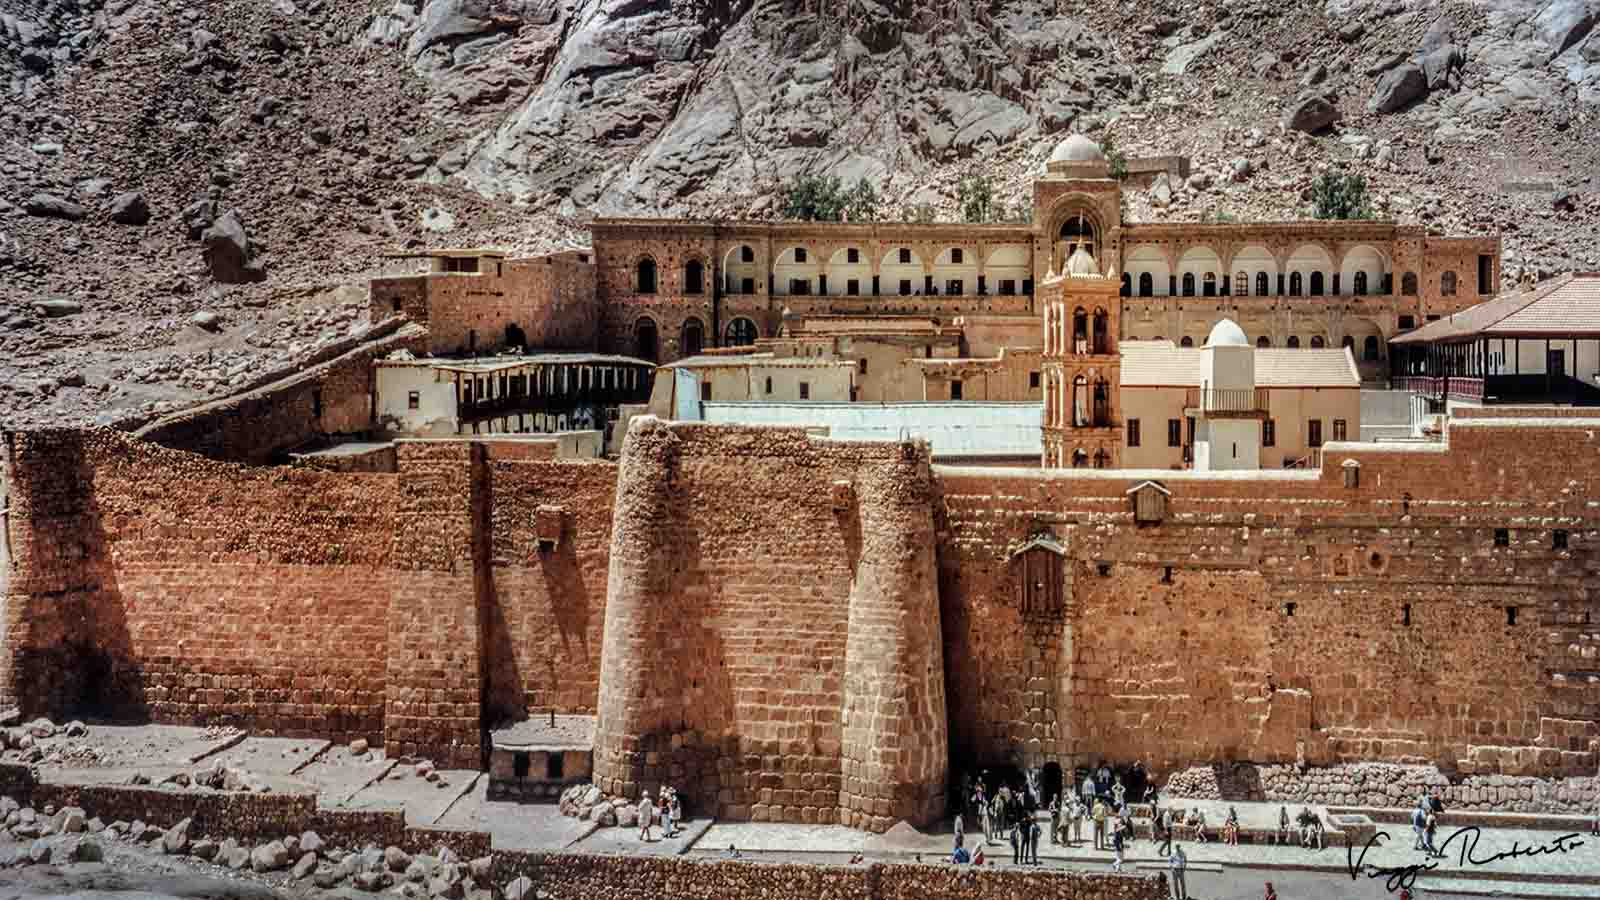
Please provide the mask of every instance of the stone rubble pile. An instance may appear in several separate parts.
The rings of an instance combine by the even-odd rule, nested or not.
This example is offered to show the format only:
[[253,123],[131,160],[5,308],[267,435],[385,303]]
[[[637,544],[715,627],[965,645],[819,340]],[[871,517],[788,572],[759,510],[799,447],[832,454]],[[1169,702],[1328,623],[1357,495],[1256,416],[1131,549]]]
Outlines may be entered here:
[[[349,888],[368,893],[386,892],[408,898],[435,898],[439,900],[492,900],[501,894],[493,882],[493,857],[463,861],[445,846],[430,853],[413,855],[396,846],[347,849],[330,845],[313,830],[247,846],[230,837],[197,836],[189,818],[163,830],[141,821],[104,823],[76,807],[38,811],[22,806],[10,797],[0,797],[0,841],[21,842],[14,850],[0,850],[0,870],[55,863],[100,861],[119,845],[138,846],[152,852],[270,878],[280,883],[326,890]],[[531,896],[526,885],[507,885],[506,897],[514,886]]]
[[583,821],[593,821],[604,827],[615,826],[636,827],[638,823],[638,801],[630,801],[625,798],[612,796],[601,791],[598,787],[592,785],[575,785],[564,790],[559,799],[559,809],[563,815],[576,818]]

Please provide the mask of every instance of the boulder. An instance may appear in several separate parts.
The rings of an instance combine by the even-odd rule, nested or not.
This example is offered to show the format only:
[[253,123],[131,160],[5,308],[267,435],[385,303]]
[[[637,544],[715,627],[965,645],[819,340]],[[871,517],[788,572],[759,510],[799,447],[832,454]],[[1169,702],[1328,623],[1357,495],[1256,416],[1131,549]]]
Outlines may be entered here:
[[1445,44],[1428,52],[1422,59],[1422,67],[1428,91],[1447,88],[1450,74],[1465,63],[1465,55],[1456,44]]
[[1240,157],[1233,160],[1230,166],[1232,180],[1236,182],[1242,182],[1246,180],[1252,171],[1252,165],[1248,158]]
[[291,879],[298,880],[305,878],[316,870],[318,860],[315,853],[307,852],[302,855],[291,871]]
[[105,831],[107,827],[103,821],[97,817],[92,817],[85,823],[87,832],[93,834],[97,834]]
[[69,844],[66,850],[66,859],[70,862],[98,862],[103,860],[105,854],[99,843],[90,838],[84,837],[76,840]]
[[48,738],[54,736],[58,730],[54,723],[45,718],[37,718],[25,724],[24,728],[33,738]]
[[1340,111],[1321,93],[1306,93],[1295,99],[1283,115],[1282,122],[1285,128],[1310,133],[1315,133],[1323,130],[1340,121]]
[[445,898],[445,900],[461,900],[465,892],[465,887],[460,880],[451,880],[440,875],[429,880],[428,891],[433,898]]
[[290,858],[298,858],[301,852],[299,841],[297,837],[290,836],[282,839],[282,842]]
[[419,884],[427,880],[435,865],[431,857],[424,856],[417,856],[407,868],[404,874],[404,878],[407,882]]
[[84,831],[86,826],[86,816],[83,810],[77,807],[66,807],[56,813],[51,822],[53,830],[60,833],[78,833]]
[[265,279],[265,271],[255,259],[254,250],[244,226],[236,211],[230,210],[220,215],[202,235],[207,265],[214,280],[224,284],[238,284],[259,282]]
[[325,843],[315,831],[307,831],[301,835],[299,841],[301,850],[305,852],[315,853],[319,853],[323,851],[325,847]]
[[218,204],[214,201],[208,200],[202,200],[185,207],[181,214],[190,240],[199,239],[202,235],[216,220],[220,212]]
[[88,728],[83,722],[75,720],[68,723],[65,729],[65,734],[69,737],[85,737],[88,733]]
[[50,862],[53,851],[51,846],[42,839],[38,839],[33,841],[28,850],[28,856],[31,862],[35,864],[46,864]]
[[209,861],[215,859],[218,855],[218,846],[215,842],[208,840],[201,840],[193,844],[191,848],[191,854],[200,859]]
[[165,853],[171,855],[177,855],[186,852],[190,847],[189,831],[192,823],[191,819],[185,818],[166,831],[162,838],[162,848]]
[[532,881],[524,876],[515,879],[507,885],[502,893],[504,900],[533,900],[534,887]]
[[369,751],[369,742],[365,739],[358,739],[350,743],[349,750],[350,754],[354,756],[364,755]]
[[1390,113],[1399,110],[1425,95],[1428,89],[1426,76],[1420,67],[1409,63],[1390,70],[1380,78],[1372,96],[1367,103],[1368,112],[1382,114]]
[[1337,33],[1339,40],[1345,43],[1352,43],[1358,40],[1365,34],[1366,28],[1364,23],[1358,21],[1346,25],[1339,29]]
[[357,889],[368,892],[375,893],[381,891],[393,883],[388,873],[379,871],[363,871],[354,876],[354,884]]
[[148,223],[151,214],[148,203],[141,192],[128,192],[119,195],[112,201],[109,207],[110,218],[114,223],[132,226],[142,226]]
[[30,215],[39,217],[56,218],[72,221],[82,220],[87,214],[83,206],[51,194],[39,193],[29,198],[23,205],[24,211]]
[[288,865],[288,852],[281,842],[273,841],[255,848],[249,855],[251,869],[258,873],[262,873],[280,870]]
[[412,861],[410,856],[398,847],[390,846],[384,850],[384,861],[389,871],[398,873],[403,872],[409,867]]
[[346,877],[336,869],[316,871],[312,878],[313,884],[320,889],[326,890],[334,888]]
[[1169,53],[1161,68],[1161,73],[1169,75],[1184,75],[1194,63],[1210,54],[1212,50],[1220,44],[1225,34],[1219,31],[1199,40],[1176,47]]
[[487,887],[491,884],[490,879],[492,873],[494,860],[492,856],[485,856],[471,860],[468,864],[468,874],[476,885]]

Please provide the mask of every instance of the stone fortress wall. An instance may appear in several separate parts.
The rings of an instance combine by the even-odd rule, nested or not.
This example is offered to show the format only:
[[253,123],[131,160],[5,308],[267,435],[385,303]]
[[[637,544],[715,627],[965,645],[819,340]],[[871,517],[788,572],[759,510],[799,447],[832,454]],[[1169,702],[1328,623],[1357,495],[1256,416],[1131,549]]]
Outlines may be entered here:
[[[1600,756],[1596,469],[1600,430],[1593,419],[1472,419],[1453,422],[1444,446],[1327,445],[1323,470],[1240,474],[935,467],[918,444],[860,444],[813,439],[799,431],[673,424],[636,419],[621,464],[515,458],[493,440],[400,441],[391,474],[245,467],[103,431],[37,431],[6,434],[0,705],[56,717],[88,704],[180,723],[232,723],[281,733],[369,739],[449,765],[480,766],[484,726],[532,712],[597,713],[596,777],[614,791],[675,783],[694,807],[730,819],[839,822],[875,829],[937,813],[948,773],[983,765],[1145,761],[1159,772],[1245,760],[1267,764],[1426,763],[1463,775],[1594,776]],[[1171,493],[1134,515],[1147,476]]]

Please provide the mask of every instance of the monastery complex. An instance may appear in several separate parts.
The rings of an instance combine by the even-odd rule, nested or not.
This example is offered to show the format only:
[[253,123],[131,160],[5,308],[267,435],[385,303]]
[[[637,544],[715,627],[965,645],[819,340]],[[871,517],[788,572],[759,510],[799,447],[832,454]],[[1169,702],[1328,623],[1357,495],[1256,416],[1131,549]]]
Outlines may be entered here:
[[[0,450],[0,704],[30,716],[113,709],[153,720],[373,741],[388,752],[489,771],[499,796],[527,800],[585,780],[624,798],[672,785],[690,809],[726,820],[838,823],[874,831],[946,817],[962,776],[986,767],[1034,770],[1055,791],[1081,766],[1143,762],[1159,780],[1198,765],[1233,785],[1270,770],[1274,787],[1239,788],[1253,799],[1305,801],[1318,771],[1380,761],[1446,778],[1455,808],[1500,808],[1491,779],[1520,778],[1526,811],[1587,811],[1600,764],[1600,413],[1589,407],[1600,365],[1600,276],[1574,275],[1503,294],[1498,237],[1437,237],[1413,226],[1361,221],[1210,224],[1124,222],[1120,180],[1095,144],[1077,135],[1060,143],[1035,184],[1032,224],[774,223],[607,219],[593,223],[593,247],[520,260],[483,248],[423,251],[371,285],[371,329],[336,355],[278,384],[157,420],[136,433],[60,430],[7,432]],[[1404,419],[1389,441],[1371,411],[1390,408]],[[1129,161],[1130,180],[1185,160]]]

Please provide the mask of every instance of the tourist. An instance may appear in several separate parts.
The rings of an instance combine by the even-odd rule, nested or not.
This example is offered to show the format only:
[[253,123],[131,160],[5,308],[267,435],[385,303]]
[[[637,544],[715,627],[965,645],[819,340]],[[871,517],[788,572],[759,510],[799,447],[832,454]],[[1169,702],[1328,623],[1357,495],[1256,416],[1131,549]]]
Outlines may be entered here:
[[1426,803],[1424,798],[1413,810],[1411,816],[1411,823],[1414,833],[1414,850],[1424,850],[1424,835],[1428,814],[1426,810]]
[[1173,832],[1174,820],[1172,809],[1168,808],[1161,811],[1160,816],[1162,839],[1161,855],[1167,855],[1170,851],[1174,836]]
[[1595,810],[1591,826],[1591,835],[1600,836],[1600,799],[1597,799]]
[[953,831],[958,839],[964,834],[964,824],[963,817],[961,812],[957,812],[954,817],[953,824]]
[[1275,843],[1284,844],[1289,842],[1291,833],[1291,825],[1289,815],[1286,806],[1280,806],[1280,813],[1278,829],[1275,838]]
[[1112,788],[1112,794],[1114,806],[1119,815],[1125,813],[1125,807],[1126,789],[1122,782],[1121,778],[1117,777]]
[[1230,845],[1238,845],[1239,821],[1237,811],[1234,806],[1230,805],[1228,815],[1224,825],[1223,834],[1224,843]]
[[1197,807],[1190,810],[1190,817],[1187,822],[1192,831],[1192,838],[1203,844],[1208,842],[1205,832],[1205,818],[1203,810]]
[[1074,796],[1071,807],[1069,821],[1071,829],[1071,844],[1076,845],[1082,842],[1081,834],[1083,818],[1085,814],[1085,809],[1080,801]]
[[658,795],[658,812],[663,825],[663,838],[669,838],[673,836],[673,826],[670,805],[665,787]]
[[642,795],[638,810],[639,823],[641,831],[640,835],[642,840],[648,843],[651,839],[651,829],[654,811],[654,807],[651,801],[649,791],[645,790]]
[[1038,852],[1040,843],[1041,829],[1036,819],[1030,816],[1027,821],[1027,826],[1029,837],[1028,842],[1030,861],[1034,866],[1039,864]]
[[741,855],[734,844],[731,843],[726,853],[727,857],[731,859],[737,859],[741,857]]
[[1013,851],[1013,865],[1022,865],[1023,858],[1025,837],[1022,831],[1021,823],[1017,822],[1009,831],[1009,838]]
[[1445,808],[1438,788],[1434,788],[1429,803],[1429,811],[1436,816],[1442,816],[1445,811]]
[[1093,772],[1086,773],[1086,774],[1081,786],[1081,794],[1085,808],[1092,808],[1093,803],[1096,795]]
[[992,832],[989,813],[989,808],[986,797],[983,783],[980,781],[972,799],[977,813],[985,844],[990,842]]
[[1295,818],[1301,829],[1301,839],[1302,847],[1309,848],[1315,843],[1318,850],[1322,849],[1323,842],[1320,819],[1306,807]]
[[1009,823],[1006,817],[1006,808],[1004,800],[1004,791],[1002,787],[1002,793],[998,793],[991,801],[991,818],[992,826],[996,831],[1004,832],[1008,830]]
[[1104,849],[1106,836],[1105,830],[1107,811],[1103,801],[1098,799],[1094,803],[1093,816],[1093,831],[1096,851]]
[[963,845],[963,839],[961,834],[957,833],[955,837],[951,863],[958,864],[964,864],[969,863],[971,858],[969,853]]
[[1061,818],[1061,804],[1059,795],[1051,798],[1049,809],[1051,815],[1050,838],[1050,842],[1053,846],[1058,844],[1058,833],[1060,828]]
[[1435,842],[1438,819],[1437,815],[1429,814],[1425,819],[1423,847],[1429,857],[1437,857],[1444,855],[1437,850]]
[[1112,865],[1113,871],[1122,872],[1123,862],[1124,837],[1121,820],[1117,819],[1113,823],[1114,827],[1112,837],[1113,858]]
[[982,866],[987,864],[985,853],[984,845],[980,843],[973,852],[972,859],[973,866]]
[[1160,830],[1161,810],[1156,806],[1152,804],[1149,817],[1150,839],[1154,842],[1160,841]]
[[1172,881],[1172,894],[1173,900],[1187,900],[1187,894],[1185,880],[1185,873],[1187,860],[1180,844],[1174,844],[1169,859]]
[[1265,882],[1265,889],[1264,900],[1278,900],[1275,890],[1271,882]]
[[681,829],[682,817],[682,807],[678,796],[675,790],[670,793],[669,806],[669,826],[673,837],[677,835]]

